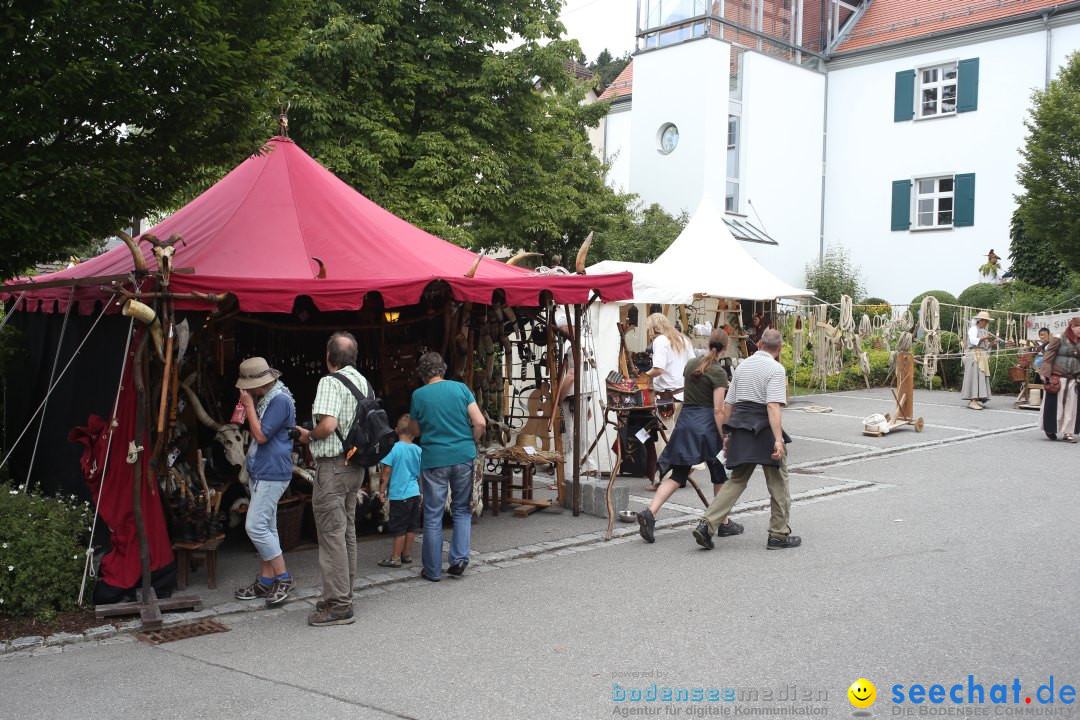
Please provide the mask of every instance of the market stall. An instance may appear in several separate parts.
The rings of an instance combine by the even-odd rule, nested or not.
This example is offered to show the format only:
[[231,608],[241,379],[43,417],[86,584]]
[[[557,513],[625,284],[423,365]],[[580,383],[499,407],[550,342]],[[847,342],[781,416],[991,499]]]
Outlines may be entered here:
[[[9,399],[7,427],[23,429],[10,466],[30,486],[83,492],[76,452],[56,440],[92,415],[115,419],[121,399],[142,410],[142,422],[107,423],[98,435],[108,446],[132,447],[140,462],[111,463],[98,479],[100,488],[132,482],[133,468],[146,468],[147,491],[161,496],[173,541],[201,542],[219,529],[235,495],[243,500],[244,428],[229,420],[237,395],[232,385],[239,362],[260,354],[279,370],[296,398],[298,418],[308,418],[318,379],[325,373],[325,339],[337,329],[355,333],[360,346],[358,369],[371,381],[392,419],[408,409],[417,358],[428,349],[442,352],[450,367],[449,375],[468,383],[488,417],[492,444],[515,443],[501,431],[508,404],[507,379],[518,370],[508,349],[512,342],[532,344],[551,361],[535,373],[551,382],[558,358],[547,318],[554,305],[581,306],[596,298],[611,302],[631,296],[631,275],[542,274],[488,259],[426,233],[368,200],[329,172],[286,137],[277,137],[189,204],[147,232],[98,257],[57,273],[8,283],[0,297],[35,345],[12,372],[19,386]],[[72,338],[82,331],[94,340],[94,354],[70,353]],[[296,456],[294,485],[303,503],[303,482],[311,472],[301,454]],[[38,441],[56,445],[56,452],[37,453]],[[127,396],[138,385],[137,401]]]

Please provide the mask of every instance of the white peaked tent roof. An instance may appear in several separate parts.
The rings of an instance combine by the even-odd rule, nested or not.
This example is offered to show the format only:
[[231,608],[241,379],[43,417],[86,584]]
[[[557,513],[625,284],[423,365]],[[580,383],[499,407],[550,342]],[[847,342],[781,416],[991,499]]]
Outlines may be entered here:
[[731,234],[721,212],[707,194],[683,231],[667,250],[651,264],[604,261],[588,268],[590,274],[618,272],[626,270],[633,273],[634,303],[690,304],[696,295],[753,300],[812,297],[813,291],[792,286],[775,276],[754,259]]

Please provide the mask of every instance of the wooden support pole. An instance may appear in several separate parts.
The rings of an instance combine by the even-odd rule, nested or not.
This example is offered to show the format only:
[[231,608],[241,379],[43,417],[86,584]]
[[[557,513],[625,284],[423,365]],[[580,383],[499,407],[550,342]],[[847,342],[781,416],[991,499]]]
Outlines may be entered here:
[[582,456],[581,452],[582,436],[581,430],[584,417],[581,398],[581,376],[582,368],[580,344],[580,330],[582,322],[582,305],[574,305],[574,323],[571,334],[572,357],[574,368],[574,405],[575,409],[573,451],[574,449],[572,487],[573,493],[573,510],[575,516],[579,514],[581,502],[581,488],[580,481]]

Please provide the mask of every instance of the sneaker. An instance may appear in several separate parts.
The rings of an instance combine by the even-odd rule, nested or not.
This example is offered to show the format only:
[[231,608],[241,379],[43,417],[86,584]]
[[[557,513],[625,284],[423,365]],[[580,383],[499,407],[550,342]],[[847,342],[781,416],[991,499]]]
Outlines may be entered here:
[[655,518],[649,509],[646,509],[637,513],[637,518],[639,525],[639,533],[646,542],[651,544],[655,542],[654,530],[655,526]]
[[324,626],[352,624],[355,620],[352,607],[350,606],[346,608],[328,608],[318,609],[309,616],[308,621],[309,626]]
[[784,537],[778,537],[770,536],[767,543],[767,549],[786,549],[798,547],[801,545],[801,537],[792,535]]
[[266,604],[268,607],[281,605],[289,598],[292,585],[291,580],[277,580],[277,578],[271,586],[266,598]]
[[407,554],[402,554],[400,560],[403,565],[408,565],[412,563],[412,559],[411,555]]
[[980,410],[984,409],[983,405],[977,400],[972,399],[968,404],[968,408],[976,410]]
[[402,568],[402,561],[391,557],[378,561],[377,565],[381,567],[394,568]]
[[465,561],[459,561],[448,566],[447,573],[452,576],[457,577],[462,576],[465,571],[467,564]]
[[697,543],[702,547],[709,550],[714,548],[711,529],[706,521],[702,519],[695,528],[692,533]]
[[740,524],[734,521],[729,521],[727,524],[723,524],[718,527],[717,534],[718,537],[727,537],[742,534],[744,531],[744,527]]
[[237,590],[234,597],[239,600],[253,600],[267,597],[270,593],[273,583],[269,585],[265,585],[257,578],[252,584],[244,588]]
[[432,582],[439,582],[441,579],[441,577],[433,577],[429,575],[426,569],[421,569],[420,575],[422,578]]

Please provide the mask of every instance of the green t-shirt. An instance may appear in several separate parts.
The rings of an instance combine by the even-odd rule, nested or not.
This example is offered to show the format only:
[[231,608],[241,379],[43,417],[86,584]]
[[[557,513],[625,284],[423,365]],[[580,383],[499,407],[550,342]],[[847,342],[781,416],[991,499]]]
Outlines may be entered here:
[[422,448],[421,469],[427,469],[471,462],[476,455],[476,447],[467,406],[476,401],[470,389],[461,382],[444,380],[417,388],[412,394],[410,415],[417,423],[421,431],[419,443]]
[[729,384],[727,372],[719,363],[715,362],[699,377],[694,377],[692,373],[702,361],[702,357],[695,357],[686,363],[684,370],[684,405],[697,405],[713,407],[713,393],[716,388],[727,388]]

